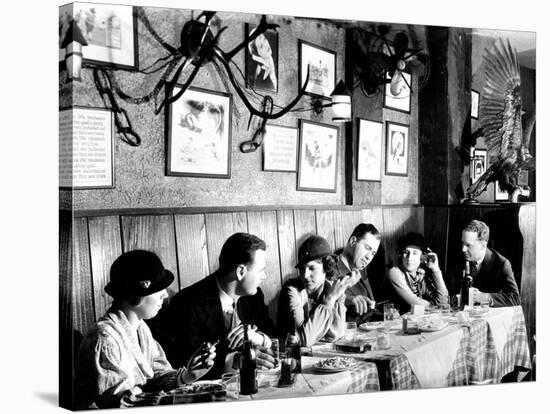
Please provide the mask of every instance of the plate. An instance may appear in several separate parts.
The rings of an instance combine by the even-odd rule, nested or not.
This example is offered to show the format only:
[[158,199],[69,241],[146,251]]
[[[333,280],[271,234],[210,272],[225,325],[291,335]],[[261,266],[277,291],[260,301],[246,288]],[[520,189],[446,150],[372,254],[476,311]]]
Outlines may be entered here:
[[375,330],[384,326],[384,322],[383,321],[380,321],[376,322],[366,322],[359,325],[359,328],[363,330],[368,331]]
[[469,312],[469,316],[475,318],[483,317],[484,316],[488,314],[490,310],[490,308],[481,308],[477,309],[470,309]]
[[345,357],[332,357],[320,361],[316,363],[312,366],[313,370],[322,373],[333,373],[342,372],[350,369],[356,366],[358,362],[354,359]]
[[444,321],[439,322],[441,323],[435,323],[431,322],[422,324],[419,325],[419,329],[423,332],[435,332],[443,329],[448,326],[448,322]]

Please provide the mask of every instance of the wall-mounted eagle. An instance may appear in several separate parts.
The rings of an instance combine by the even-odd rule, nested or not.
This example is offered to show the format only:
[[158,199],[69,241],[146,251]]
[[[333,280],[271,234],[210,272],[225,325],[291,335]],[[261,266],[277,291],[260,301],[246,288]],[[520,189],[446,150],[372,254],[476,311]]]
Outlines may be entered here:
[[525,115],[522,123],[522,108],[519,66],[516,54],[509,42],[499,39],[493,45],[490,50],[486,49],[484,54],[485,76],[485,84],[481,94],[479,119],[491,158],[491,164],[484,174],[466,190],[468,196],[474,198],[480,195],[492,181],[502,189],[511,194],[521,189],[518,183],[518,175],[523,170],[531,170],[535,168],[535,160],[529,152],[529,145],[535,120],[535,110]]

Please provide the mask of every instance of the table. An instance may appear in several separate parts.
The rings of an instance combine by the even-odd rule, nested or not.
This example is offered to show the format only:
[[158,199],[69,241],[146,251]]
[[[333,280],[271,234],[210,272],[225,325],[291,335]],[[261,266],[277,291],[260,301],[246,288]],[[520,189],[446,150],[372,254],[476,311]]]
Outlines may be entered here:
[[[324,358],[302,356],[302,374],[297,374],[295,383],[292,387],[282,388],[277,387],[277,382],[279,378],[279,370],[258,371],[258,393],[247,396],[239,395],[238,401],[256,400],[324,395],[379,391],[378,371],[374,363],[366,361],[361,361],[352,369],[337,373],[318,373],[314,371],[313,365]],[[228,392],[228,401],[237,399],[231,397]]]
[[[461,326],[456,323],[452,323],[441,331],[426,333],[419,335],[405,335],[401,332],[400,323],[390,328],[391,349],[383,351],[378,350],[357,354],[345,354],[362,360],[375,363],[378,369],[380,390],[428,388],[498,382],[507,373],[513,371],[516,366],[527,369],[531,368],[524,316],[521,307],[492,308],[484,317],[472,319],[469,326]],[[343,354],[334,350],[332,344],[316,344],[312,348],[312,355],[319,357],[335,356]],[[365,339],[374,337],[375,332],[358,332],[358,336]]]

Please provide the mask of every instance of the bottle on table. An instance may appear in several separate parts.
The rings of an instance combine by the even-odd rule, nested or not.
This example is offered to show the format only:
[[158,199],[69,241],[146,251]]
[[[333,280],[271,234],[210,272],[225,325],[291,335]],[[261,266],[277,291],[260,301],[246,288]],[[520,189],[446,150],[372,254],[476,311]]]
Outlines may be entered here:
[[257,366],[255,350],[249,338],[248,332],[250,325],[246,324],[244,326],[244,340],[241,359],[240,374],[240,393],[243,395],[255,394],[258,390],[257,379]]
[[473,279],[471,275],[470,268],[470,262],[466,259],[465,266],[463,276],[461,283],[460,305],[460,309],[463,310],[465,306],[473,306],[472,289]]
[[293,366],[292,373],[301,373],[301,351],[300,342],[298,336],[292,333],[288,333],[285,343],[285,348],[289,355],[293,360]]

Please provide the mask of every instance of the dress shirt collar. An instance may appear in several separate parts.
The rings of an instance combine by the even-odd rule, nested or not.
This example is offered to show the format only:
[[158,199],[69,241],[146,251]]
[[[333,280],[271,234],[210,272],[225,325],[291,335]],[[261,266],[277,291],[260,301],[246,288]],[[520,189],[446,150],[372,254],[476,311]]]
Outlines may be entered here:
[[222,289],[218,281],[216,279],[216,282],[218,289],[219,296],[223,312],[233,312],[234,307],[233,306],[234,303],[236,308],[238,297],[234,299]]

